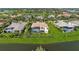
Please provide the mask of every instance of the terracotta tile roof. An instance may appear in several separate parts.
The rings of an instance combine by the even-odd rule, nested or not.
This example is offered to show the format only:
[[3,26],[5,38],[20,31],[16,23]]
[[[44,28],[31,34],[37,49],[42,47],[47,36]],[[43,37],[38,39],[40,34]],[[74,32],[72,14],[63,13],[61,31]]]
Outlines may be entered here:
[[63,11],[63,16],[70,16],[70,13],[64,12]]
[[63,16],[67,17],[68,15],[68,17],[72,15],[71,14],[67,12],[62,12],[64,13],[57,15],[59,16]]
[[4,24],[6,21],[2,20],[0,20],[0,25]]
[[31,27],[31,28],[36,27],[40,27],[44,28],[47,27],[48,29],[48,25],[44,22],[35,22],[37,23],[33,23]]

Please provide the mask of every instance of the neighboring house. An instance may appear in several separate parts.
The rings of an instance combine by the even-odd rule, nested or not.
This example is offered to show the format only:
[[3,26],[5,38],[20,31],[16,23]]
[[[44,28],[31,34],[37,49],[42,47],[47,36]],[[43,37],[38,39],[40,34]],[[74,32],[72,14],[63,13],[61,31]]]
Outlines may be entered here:
[[24,15],[24,18],[28,20],[28,19],[32,18],[32,15]]
[[18,14],[16,15],[10,15],[11,18],[15,18],[21,16],[22,16],[22,14]]
[[16,15],[10,15],[11,18],[16,18],[18,16]]
[[63,12],[63,16],[67,16],[70,17],[71,15],[71,14],[67,12]]
[[36,16],[36,19],[44,19],[44,17],[42,16]]
[[48,18],[54,18],[56,16],[52,15],[49,15]]
[[33,23],[31,27],[33,33],[34,32],[43,32],[48,33],[48,25],[46,23],[42,22],[35,22],[37,23]]
[[4,25],[6,22],[7,21],[1,20],[0,21],[0,26],[1,28],[3,24]]
[[75,27],[79,27],[79,20],[73,20],[69,22],[71,22],[71,23],[75,24]]
[[74,31],[75,28],[75,24],[74,24],[70,22],[65,22],[62,20],[60,20],[54,23],[56,27],[57,27],[64,31],[65,32],[69,32]]
[[58,17],[64,16],[65,17],[70,17],[71,15],[71,14],[67,12],[63,12],[63,13],[58,15]]
[[22,32],[22,31],[24,28],[26,24],[27,23],[21,22],[16,23],[12,22],[12,24],[5,28],[4,31],[6,32],[10,32],[14,33],[16,31]]

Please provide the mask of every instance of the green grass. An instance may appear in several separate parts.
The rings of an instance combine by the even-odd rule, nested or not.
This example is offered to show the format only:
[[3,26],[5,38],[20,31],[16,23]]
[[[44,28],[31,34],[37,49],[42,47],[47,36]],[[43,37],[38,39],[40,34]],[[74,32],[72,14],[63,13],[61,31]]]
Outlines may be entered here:
[[[50,21],[50,22],[47,22],[48,25],[49,26],[49,33],[48,34],[45,34],[45,33],[32,33],[31,35],[29,34],[30,36],[27,36],[27,34],[24,33],[25,36],[24,37],[20,37],[20,38],[10,38],[10,37],[4,37],[4,38],[0,38],[0,43],[24,43],[24,44],[50,44],[50,43],[57,43],[57,42],[69,42],[69,41],[79,41],[79,30],[76,31],[70,32],[69,33],[64,33],[53,25],[53,22]],[[26,33],[29,33],[27,32],[28,30],[26,29]],[[4,34],[10,36],[9,34]],[[26,28],[28,28],[26,27]]]

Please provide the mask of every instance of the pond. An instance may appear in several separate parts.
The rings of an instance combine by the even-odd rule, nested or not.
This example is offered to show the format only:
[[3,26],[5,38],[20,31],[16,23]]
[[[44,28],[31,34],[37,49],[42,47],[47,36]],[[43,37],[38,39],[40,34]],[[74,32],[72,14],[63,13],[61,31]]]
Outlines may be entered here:
[[[79,42],[62,42],[64,43],[60,43],[46,44],[41,44],[42,47],[46,49],[46,51],[79,51]],[[34,50],[39,46],[41,45],[39,44],[0,44],[0,51],[30,51]]]

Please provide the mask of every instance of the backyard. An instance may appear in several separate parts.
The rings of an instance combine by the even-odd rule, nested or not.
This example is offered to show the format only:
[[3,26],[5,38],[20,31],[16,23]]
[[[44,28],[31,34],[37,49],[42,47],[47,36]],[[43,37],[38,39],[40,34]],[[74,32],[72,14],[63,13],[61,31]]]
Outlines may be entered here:
[[0,34],[0,43],[18,43],[31,44],[47,44],[52,43],[63,42],[74,41],[78,41],[79,39],[79,30],[67,33],[64,33],[59,29],[54,26],[53,21],[48,21],[45,23],[47,23],[49,28],[49,32],[47,33],[31,33],[29,29],[31,24],[31,23],[26,25],[26,27],[24,31],[21,35],[16,36],[17,32],[15,35],[11,33]]

